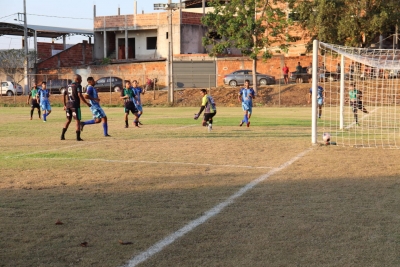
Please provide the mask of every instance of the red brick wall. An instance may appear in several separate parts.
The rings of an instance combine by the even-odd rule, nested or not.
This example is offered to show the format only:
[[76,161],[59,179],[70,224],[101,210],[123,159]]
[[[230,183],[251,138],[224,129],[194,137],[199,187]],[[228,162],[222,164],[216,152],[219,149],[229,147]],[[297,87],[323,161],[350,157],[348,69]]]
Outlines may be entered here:
[[[164,25],[168,24],[168,12],[163,12],[159,13],[152,13],[132,15],[126,15],[126,25],[129,27],[133,26],[142,27],[153,26]],[[94,30],[100,31],[105,28],[125,28],[125,15],[116,16],[103,16],[94,18]],[[174,11],[174,15],[172,16],[173,24],[179,24],[179,11]]]
[[39,42],[37,43],[38,57],[42,60],[52,57],[52,50],[63,50],[63,44],[53,43],[45,43]]
[[201,21],[202,13],[196,13],[186,12],[182,12],[182,24],[202,25]]
[[38,63],[37,68],[40,69],[67,67],[86,65],[90,64],[92,61],[93,45],[87,43],[87,41],[82,42],[84,43],[79,43],[45,60]]

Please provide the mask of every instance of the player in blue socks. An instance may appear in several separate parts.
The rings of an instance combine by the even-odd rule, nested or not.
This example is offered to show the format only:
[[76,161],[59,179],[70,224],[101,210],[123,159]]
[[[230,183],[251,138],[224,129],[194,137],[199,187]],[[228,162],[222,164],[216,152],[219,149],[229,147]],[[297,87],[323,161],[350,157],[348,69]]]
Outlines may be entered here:
[[140,88],[142,87],[138,87],[138,82],[135,80],[133,80],[132,85],[133,86],[132,89],[134,93],[134,104],[138,112],[134,115],[136,116],[134,123],[136,127],[139,127],[139,123],[141,126],[142,124],[139,119],[140,117],[143,113],[143,109],[141,101],[141,97],[140,95],[145,93],[146,91],[147,90]]
[[239,94],[238,99],[242,104],[242,108],[244,112],[244,117],[241,121],[239,125],[240,126],[244,125],[243,124],[245,122],[248,128],[250,125],[250,119],[252,112],[252,105],[253,105],[252,101],[255,97],[255,93],[252,87],[251,89],[249,85],[250,84],[249,80],[245,80],[245,87],[240,90]]
[[111,137],[108,133],[108,128],[107,117],[104,111],[101,107],[99,103],[100,99],[98,96],[97,90],[94,87],[95,82],[92,76],[87,78],[88,85],[87,90],[85,96],[84,94],[85,99],[88,99],[91,105],[90,109],[93,115],[94,119],[83,122],[80,123],[80,130],[83,131],[84,126],[87,125],[103,122],[103,132],[105,137]]
[[42,113],[43,122],[46,122],[47,120],[47,116],[50,115],[51,111],[50,100],[49,102],[50,93],[48,89],[46,87],[46,83],[44,80],[42,83],[42,88],[38,90],[38,92],[36,96],[39,101],[40,105],[41,108],[43,112]]

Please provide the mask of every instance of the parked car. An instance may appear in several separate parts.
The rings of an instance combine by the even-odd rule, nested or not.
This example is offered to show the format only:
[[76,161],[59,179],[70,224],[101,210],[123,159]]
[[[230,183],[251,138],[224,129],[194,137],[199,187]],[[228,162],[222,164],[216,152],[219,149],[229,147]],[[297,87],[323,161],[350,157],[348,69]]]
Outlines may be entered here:
[[110,90],[114,92],[119,92],[124,88],[123,85],[123,81],[121,78],[117,77],[102,77],[97,80],[94,86],[97,90],[99,92],[110,92]]
[[307,67],[303,67],[301,73],[297,73],[296,71],[290,73],[290,77],[289,77],[291,82],[296,82],[297,77],[299,82],[300,83],[304,83],[302,82],[308,83],[306,82],[311,82],[312,76],[312,75],[307,72],[308,68]]
[[23,89],[21,85],[10,81],[3,81],[1,84],[1,95],[13,96],[14,95],[22,95],[23,93]]
[[51,80],[48,80],[46,84],[47,87],[45,88],[49,89],[50,93],[53,94],[63,94],[68,87],[68,85],[72,83],[72,80],[70,79],[55,79]]
[[[232,87],[236,87],[238,85],[243,85],[245,80],[249,80],[252,85],[253,83],[253,74],[252,70],[238,70],[224,76],[224,84],[232,86]],[[257,84],[262,85],[275,84],[276,82],[275,77],[270,75],[265,74],[261,74],[257,72],[256,75]]]

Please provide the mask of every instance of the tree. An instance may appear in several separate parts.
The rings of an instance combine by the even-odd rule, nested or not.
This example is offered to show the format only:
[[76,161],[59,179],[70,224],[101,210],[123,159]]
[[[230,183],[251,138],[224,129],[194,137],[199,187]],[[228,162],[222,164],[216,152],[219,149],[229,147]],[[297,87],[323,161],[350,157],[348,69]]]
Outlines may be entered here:
[[300,1],[290,0],[290,5],[298,15],[299,19],[297,23],[304,29],[308,31],[310,39],[309,48],[313,39],[317,39],[324,42],[360,47],[367,47],[374,43],[379,35],[391,34],[400,14],[397,0],[306,0]]
[[[25,53],[23,49],[19,50],[20,49],[12,49],[10,50],[4,50],[0,51],[0,72],[11,78],[13,82],[18,83],[24,79],[24,71]],[[28,62],[33,62],[37,54],[33,51],[28,53]]]
[[218,0],[213,0],[208,4],[215,9],[207,14],[202,18],[202,24],[208,27],[208,35],[203,38],[203,45],[207,48],[209,56],[217,56],[222,54],[226,54],[227,49],[234,47],[240,50],[242,54],[250,57],[253,61],[253,81],[254,90],[257,91],[256,75],[257,59],[260,55],[263,60],[270,58],[274,52],[287,51],[289,44],[292,40],[288,32],[288,28],[291,23],[286,14],[278,5],[287,2],[284,0],[231,0],[225,4]]

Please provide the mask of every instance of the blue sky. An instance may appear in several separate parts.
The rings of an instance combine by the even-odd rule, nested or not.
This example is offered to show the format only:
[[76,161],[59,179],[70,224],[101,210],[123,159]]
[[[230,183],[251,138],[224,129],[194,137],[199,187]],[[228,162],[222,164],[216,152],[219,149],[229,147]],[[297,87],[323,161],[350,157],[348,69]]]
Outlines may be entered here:
[[[74,28],[87,29],[93,29],[93,6],[96,5],[96,16],[104,16],[117,15],[119,6],[121,15],[129,14],[133,14],[134,10],[134,0],[117,0],[113,1],[99,0],[68,0],[64,1],[58,0],[26,0],[26,4],[27,20],[28,24]],[[23,0],[0,0],[0,22],[17,23],[24,23],[13,20],[18,18],[17,13],[23,13]],[[22,38],[19,36],[0,36],[0,49],[18,49],[22,48]],[[169,0],[137,0],[137,12],[151,13],[156,12],[153,9],[153,3],[167,3]],[[81,42],[82,38],[76,37],[67,37],[67,43],[70,44]],[[45,42],[51,42],[50,38],[38,38],[38,41]],[[33,38],[29,38],[29,48],[33,48]],[[55,42],[62,43],[62,39]],[[179,2],[179,0],[174,0],[171,2]]]

